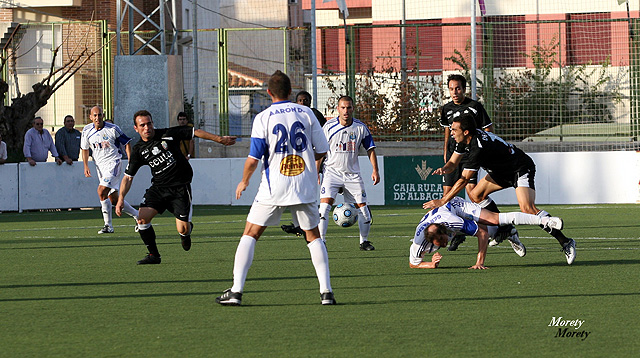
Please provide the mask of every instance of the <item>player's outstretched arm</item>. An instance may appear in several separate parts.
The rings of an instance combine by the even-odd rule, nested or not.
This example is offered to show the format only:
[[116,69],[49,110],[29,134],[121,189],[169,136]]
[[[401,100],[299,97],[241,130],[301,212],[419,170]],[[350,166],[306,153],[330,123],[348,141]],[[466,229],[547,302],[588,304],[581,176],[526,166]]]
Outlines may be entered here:
[[488,269],[488,267],[484,266],[488,244],[489,235],[485,225],[480,225],[476,235],[478,238],[478,251],[476,264],[468,268],[471,269]]
[[450,173],[457,168],[460,162],[462,157],[460,154],[455,153],[454,152],[448,162],[446,162],[444,166],[433,171],[431,175],[442,175]]
[[431,201],[423,203],[423,209],[431,209],[439,207],[447,203],[456,196],[459,192],[463,190],[469,181],[471,175],[471,171],[464,170],[462,175],[460,179],[456,182],[450,191],[440,199],[431,200]]
[[200,129],[195,129],[194,132],[194,136],[205,139],[214,141],[221,144],[226,145],[226,146],[235,144],[236,142],[237,137],[235,136],[221,136],[210,133]]
[[121,216],[123,207],[124,207],[124,200],[126,195],[130,189],[133,179],[134,178],[130,176],[125,174],[121,182],[120,187],[118,199],[118,201],[115,208],[116,215]]
[[88,165],[89,154],[89,150],[82,149],[82,156],[84,168],[84,173],[85,177],[91,177],[91,172]]
[[245,191],[249,184],[250,178],[257,168],[259,161],[250,157],[246,159],[244,167],[242,180],[238,184],[236,190],[236,198],[238,201],[241,197],[243,191]]

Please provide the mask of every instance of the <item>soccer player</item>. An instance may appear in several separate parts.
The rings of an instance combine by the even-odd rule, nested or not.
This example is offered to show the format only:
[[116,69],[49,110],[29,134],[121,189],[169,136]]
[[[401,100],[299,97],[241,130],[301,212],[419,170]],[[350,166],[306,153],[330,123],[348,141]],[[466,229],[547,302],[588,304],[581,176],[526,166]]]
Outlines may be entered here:
[[[112,206],[117,202],[122,170],[122,154],[119,148],[123,144],[128,157],[130,157],[130,139],[116,124],[105,122],[103,110],[99,105],[91,108],[90,115],[92,122],[84,127],[81,136],[81,147],[85,177],[92,177],[88,162],[90,151],[96,166],[96,170],[99,181],[97,191],[100,201],[104,222],[104,226],[97,234],[104,234],[113,233],[112,216]],[[123,205],[123,211],[134,218],[136,222],[135,226],[136,232],[138,227],[137,223],[138,211],[125,201]]]
[[[462,114],[470,114],[475,118],[476,127],[492,133],[493,126],[488,114],[481,103],[470,98],[466,97],[466,79],[463,75],[457,74],[452,74],[447,78],[447,82],[450,96],[452,100],[442,107],[440,123],[444,130],[444,162],[446,163],[454,152],[456,141],[452,138],[450,129],[454,118],[458,117]],[[459,166],[450,173],[443,175],[443,193],[445,196],[459,178],[460,178],[463,167]],[[460,243],[464,242],[465,236],[461,234],[453,238],[447,250],[450,251],[455,251]],[[466,188],[467,192],[471,191],[477,183],[477,173],[470,178]],[[500,212],[493,201],[487,199],[487,209],[497,212]],[[510,232],[513,227],[509,226],[501,229],[500,233],[504,235]]]
[[[372,218],[371,213],[366,203],[366,194],[363,180],[360,173],[358,158],[358,150],[361,145],[367,152],[372,168],[372,173],[371,177],[374,185],[378,184],[380,180],[374,142],[368,127],[358,119],[353,118],[354,106],[353,98],[347,96],[343,96],[338,99],[338,110],[339,116],[328,121],[323,128],[326,137],[329,143],[329,150],[324,163],[325,167],[320,192],[320,222],[319,226],[321,238],[325,240],[330,210],[339,191],[343,191],[345,202],[352,203],[358,208],[358,222],[360,234],[360,250],[367,251],[376,250],[368,238]],[[318,171],[322,163],[320,159],[317,163]]]
[[245,162],[242,179],[236,188],[236,198],[240,199],[260,161],[263,161],[262,177],[258,192],[248,215],[245,228],[236,251],[233,272],[233,286],[216,298],[216,302],[222,305],[240,305],[246,278],[253,259],[256,242],[268,226],[277,225],[284,210],[289,209],[305,233],[307,244],[320,286],[321,305],[336,305],[331,285],[327,250],[318,230],[318,212],[316,207],[318,174],[314,162],[323,156],[328,149],[327,141],[315,116],[309,108],[289,101],[291,90],[291,83],[289,77],[280,71],[276,71],[269,79],[267,92],[273,102],[271,106],[258,114],[253,121],[250,152]]
[[[311,107],[312,95],[306,91],[299,91],[296,96],[296,103],[311,108],[317,119],[321,127],[326,123],[326,119],[322,113],[316,109]],[[304,236],[304,232],[295,220],[296,219],[292,219],[291,225],[282,225],[281,228],[284,232],[298,236]]]
[[[435,170],[433,174],[441,175],[450,172],[460,164],[461,160],[464,165],[462,175],[449,192],[440,199],[430,201],[423,204],[424,209],[439,207],[448,202],[464,188],[473,174],[481,168],[485,169],[488,173],[469,194],[470,200],[481,205],[490,193],[509,187],[514,187],[521,212],[541,216],[551,216],[546,211],[540,210],[535,206],[535,164],[531,158],[521,150],[494,134],[477,129],[473,117],[469,115],[462,115],[454,119],[452,126],[452,133],[457,144],[455,152],[447,163],[441,168]],[[558,228],[542,228],[557,239],[569,265],[574,262],[576,254],[574,240],[565,236]]]
[[[443,255],[436,252],[432,257],[431,261],[423,261],[424,255],[436,251],[441,247],[446,247],[448,243],[457,233],[461,232],[467,235],[478,237],[478,248],[477,263],[469,269],[485,269],[484,262],[486,255],[488,237],[494,236],[497,231],[497,225],[541,225],[547,228],[554,228],[561,229],[563,225],[562,219],[555,217],[545,217],[517,212],[505,213],[496,213],[480,207],[479,205],[465,200],[456,196],[443,206],[435,208],[427,213],[417,226],[410,250],[410,268],[437,268]],[[515,252],[521,257],[526,256],[526,247],[519,241],[517,230],[508,237]]]
[[139,209],[138,223],[140,236],[148,250],[148,255],[136,264],[161,264],[161,256],[157,248],[155,232],[151,224],[152,218],[168,209],[176,218],[176,227],[181,239],[183,250],[188,251],[191,246],[192,217],[191,184],[193,171],[187,159],[180,150],[180,141],[197,137],[214,141],[224,145],[233,145],[237,138],[233,136],[219,136],[194,127],[181,126],[155,130],[151,113],[145,110],[134,113],[134,129],[140,136],[140,140],[134,146],[121,185],[121,189],[116,208],[116,214],[121,216],[121,211],[126,204],[125,197],[131,186],[133,179],[140,167],[146,164],[150,166],[152,177],[152,185],[146,191]]

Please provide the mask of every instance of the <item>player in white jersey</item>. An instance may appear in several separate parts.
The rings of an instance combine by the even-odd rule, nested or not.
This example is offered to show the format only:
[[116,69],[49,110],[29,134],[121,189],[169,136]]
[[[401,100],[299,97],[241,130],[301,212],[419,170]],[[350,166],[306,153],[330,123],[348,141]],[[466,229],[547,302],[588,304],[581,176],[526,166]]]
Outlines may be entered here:
[[[456,235],[461,233],[467,235],[478,237],[478,248],[477,263],[469,269],[485,269],[484,263],[489,237],[493,237],[498,232],[497,225],[540,225],[546,228],[563,229],[563,220],[557,217],[546,217],[518,212],[496,213],[484,208],[477,204],[465,200],[460,197],[455,197],[446,204],[429,211],[421,220],[416,229],[410,250],[410,268],[437,268],[442,257],[437,251],[441,247],[446,247],[449,241]],[[515,252],[521,257],[526,256],[526,247],[519,241],[517,230],[514,230],[508,238]],[[435,252],[430,261],[423,261],[424,255]]]
[[[88,163],[90,149],[95,163],[99,184],[97,189],[104,221],[104,226],[97,234],[113,233],[112,214],[112,205],[117,203],[119,186],[121,181],[122,167],[121,162],[122,154],[119,148],[123,144],[128,157],[131,149],[130,140],[117,125],[104,121],[104,114],[101,106],[96,106],[91,109],[90,116],[92,123],[87,125],[83,128],[81,139],[81,146],[85,177],[91,177],[91,172]],[[125,201],[123,211],[134,218],[136,222],[135,227],[137,232],[137,223],[138,211]]]
[[[374,142],[371,134],[365,123],[353,118],[354,105],[352,97],[343,96],[338,99],[338,117],[330,120],[322,127],[329,144],[329,151],[326,157],[320,193],[320,222],[319,226],[321,237],[324,241],[327,229],[329,214],[337,194],[342,190],[345,202],[353,203],[358,209],[358,222],[360,234],[360,249],[366,251],[375,250],[374,246],[368,240],[372,218],[371,213],[366,203],[366,194],[363,180],[360,173],[358,158],[358,151],[360,146],[364,147],[372,165],[372,173],[371,177],[374,185],[378,184],[380,180]],[[317,161],[317,167],[320,168],[322,161]]]
[[256,242],[268,226],[277,225],[284,210],[288,208],[304,231],[311,257],[320,285],[321,304],[326,305],[336,304],[331,286],[327,251],[323,240],[319,239],[318,218],[316,206],[318,173],[314,162],[327,152],[328,146],[318,122],[310,108],[288,101],[291,91],[291,82],[285,73],[277,71],[269,78],[267,91],[273,102],[271,106],[257,115],[254,120],[252,129],[250,153],[245,162],[242,179],[235,192],[238,200],[249,184],[249,180],[262,159],[262,177],[257,195],[248,215],[246,225],[235,255],[233,274],[233,286],[216,299],[217,303],[224,305],[240,305],[245,281],[253,259]]

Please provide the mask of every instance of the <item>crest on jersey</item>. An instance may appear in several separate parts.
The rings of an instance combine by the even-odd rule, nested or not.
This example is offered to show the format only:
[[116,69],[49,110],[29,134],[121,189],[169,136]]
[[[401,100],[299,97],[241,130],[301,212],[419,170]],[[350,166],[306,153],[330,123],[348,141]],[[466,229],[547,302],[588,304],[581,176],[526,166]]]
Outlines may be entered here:
[[167,142],[166,141],[162,141],[161,144],[164,149],[167,150],[168,146]]
[[280,166],[280,174],[287,176],[295,176],[299,175],[304,172],[305,168],[305,163],[303,158],[297,155],[289,155],[282,159]]
[[151,151],[153,155],[156,155],[160,153],[161,151],[160,149],[154,146],[152,150]]
[[351,140],[355,140],[356,138],[355,134],[354,132],[350,132],[349,135],[349,139]]

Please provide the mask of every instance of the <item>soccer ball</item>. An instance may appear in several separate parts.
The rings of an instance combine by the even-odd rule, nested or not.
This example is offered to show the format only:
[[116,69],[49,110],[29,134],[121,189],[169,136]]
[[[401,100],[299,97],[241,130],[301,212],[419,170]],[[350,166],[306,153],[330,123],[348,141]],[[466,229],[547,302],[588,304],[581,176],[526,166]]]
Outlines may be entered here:
[[333,213],[333,219],[335,223],[339,226],[344,227],[349,227],[353,225],[357,222],[358,218],[358,210],[353,204],[341,203],[334,208]]

